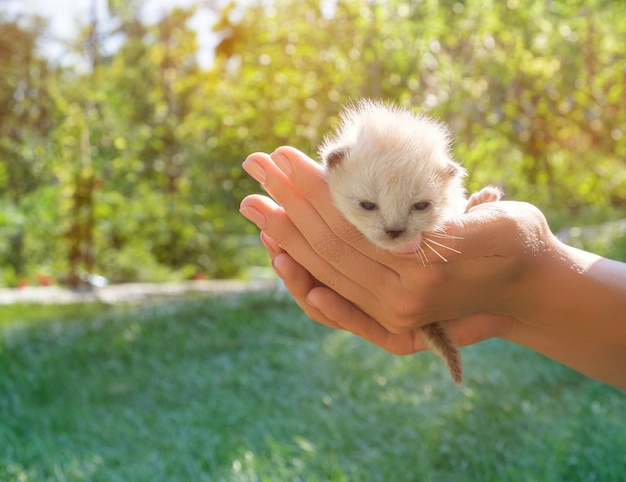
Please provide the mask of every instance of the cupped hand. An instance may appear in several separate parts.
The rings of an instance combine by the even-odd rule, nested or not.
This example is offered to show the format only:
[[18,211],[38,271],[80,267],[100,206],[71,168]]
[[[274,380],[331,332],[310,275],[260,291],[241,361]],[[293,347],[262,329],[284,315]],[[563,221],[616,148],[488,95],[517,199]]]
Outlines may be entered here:
[[332,327],[348,330],[394,353],[403,354],[425,349],[425,345],[414,329],[431,322],[447,320],[453,337],[459,345],[467,345],[495,336],[502,336],[514,328],[518,322],[515,315],[525,309],[525,286],[532,284],[533,268],[546,250],[544,244],[551,238],[543,215],[530,204],[511,202],[487,203],[450,222],[443,237],[437,237],[433,250],[425,248],[424,257],[413,254],[396,255],[372,245],[342,217],[333,204],[325,181],[323,167],[292,147],[282,147],[271,154],[257,153],[250,155],[244,163],[244,170],[261,183],[271,198],[252,194],[241,202],[241,213],[258,226],[275,268],[298,304],[312,319]]

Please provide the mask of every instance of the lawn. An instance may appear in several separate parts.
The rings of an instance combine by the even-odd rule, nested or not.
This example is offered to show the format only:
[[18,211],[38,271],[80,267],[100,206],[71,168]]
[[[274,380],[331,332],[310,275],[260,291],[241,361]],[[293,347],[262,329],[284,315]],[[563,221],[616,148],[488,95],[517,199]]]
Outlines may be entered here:
[[495,339],[463,350],[467,378],[460,389],[451,382],[442,363],[429,353],[397,358],[348,334],[330,330],[307,320],[290,301],[264,294],[234,299],[195,298],[142,306],[0,306],[0,481],[362,481],[373,482],[434,481],[626,481],[626,395],[587,378],[525,349]]

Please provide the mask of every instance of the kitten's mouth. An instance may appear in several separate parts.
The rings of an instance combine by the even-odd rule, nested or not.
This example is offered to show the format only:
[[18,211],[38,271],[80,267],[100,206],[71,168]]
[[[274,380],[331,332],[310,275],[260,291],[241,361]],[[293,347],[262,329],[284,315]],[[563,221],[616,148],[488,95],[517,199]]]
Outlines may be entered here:
[[413,254],[419,251],[420,247],[419,242],[410,242],[410,243],[401,247],[392,249],[390,251],[395,254]]
[[407,243],[402,244],[396,247],[392,247],[388,250],[395,254],[413,254],[420,251],[421,233],[419,233]]

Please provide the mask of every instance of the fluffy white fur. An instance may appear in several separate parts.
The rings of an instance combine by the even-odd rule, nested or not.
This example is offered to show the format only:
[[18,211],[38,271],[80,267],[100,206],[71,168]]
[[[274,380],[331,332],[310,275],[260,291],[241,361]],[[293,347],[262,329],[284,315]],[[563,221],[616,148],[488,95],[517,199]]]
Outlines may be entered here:
[[[348,220],[353,224],[373,243],[385,249],[396,250],[418,242],[421,231],[435,231],[442,227],[443,221],[462,214],[467,204],[463,183],[464,169],[449,156],[450,133],[444,125],[396,106],[368,100],[361,100],[355,105],[344,109],[341,114],[342,121],[335,134],[328,136],[320,148],[320,154],[328,169],[327,178],[335,204]],[[376,209],[364,209],[363,203],[371,203]],[[424,203],[429,203],[425,209],[415,209]]]
[[[328,136],[320,147],[320,154],[327,169],[327,180],[335,205],[350,222],[373,243],[384,249],[402,253],[417,253],[423,263],[426,259],[421,243],[446,260],[435,248],[448,249],[445,245],[421,235],[422,231],[432,233],[442,228],[444,222],[462,214],[474,205],[500,199],[501,193],[497,188],[487,187],[466,200],[463,184],[464,169],[450,157],[450,133],[443,124],[393,105],[369,100],[362,100],[340,112],[341,123],[335,133]],[[463,367],[460,352],[450,335],[444,322],[438,322],[422,327],[421,331],[428,346],[445,361],[455,382],[461,384]]]

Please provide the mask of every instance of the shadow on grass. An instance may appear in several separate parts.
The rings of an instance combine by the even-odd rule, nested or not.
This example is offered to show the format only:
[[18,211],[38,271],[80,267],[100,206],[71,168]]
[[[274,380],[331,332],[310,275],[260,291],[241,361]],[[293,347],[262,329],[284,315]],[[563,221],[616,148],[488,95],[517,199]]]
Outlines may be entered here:
[[398,358],[347,334],[326,329],[307,320],[291,302],[260,295],[233,300],[191,299],[143,307],[10,307],[0,309],[0,449],[0,480],[213,481],[282,480],[383,481],[622,480],[626,461],[626,434],[623,416],[624,395],[524,349],[493,340],[464,350],[468,377],[462,388],[454,387],[441,363],[428,353]]

